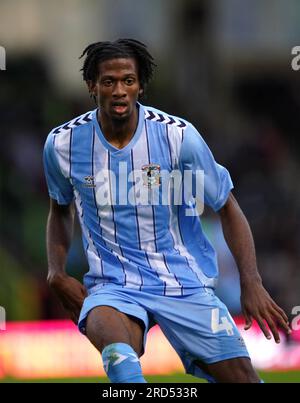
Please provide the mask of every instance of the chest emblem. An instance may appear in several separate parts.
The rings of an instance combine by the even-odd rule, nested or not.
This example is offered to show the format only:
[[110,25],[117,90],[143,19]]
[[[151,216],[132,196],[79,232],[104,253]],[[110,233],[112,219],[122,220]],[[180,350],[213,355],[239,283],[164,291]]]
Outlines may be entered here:
[[152,188],[157,187],[159,186],[161,182],[160,165],[151,163],[146,165],[142,166],[142,172],[143,184],[145,187]]
[[94,188],[95,186],[94,180],[94,176],[88,175],[90,176],[85,176],[84,178],[84,182],[83,186],[86,187],[90,188]]

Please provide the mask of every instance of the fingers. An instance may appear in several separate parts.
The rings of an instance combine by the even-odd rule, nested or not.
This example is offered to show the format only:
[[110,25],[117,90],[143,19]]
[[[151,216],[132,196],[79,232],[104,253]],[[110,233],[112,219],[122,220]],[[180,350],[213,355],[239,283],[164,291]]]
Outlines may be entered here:
[[[288,324],[285,320],[281,315],[279,315],[277,311],[271,311],[270,309],[270,315],[266,315],[263,317],[257,317],[256,319],[258,323],[266,338],[270,340],[272,338],[270,332],[270,330],[276,343],[280,343],[280,337],[279,333],[278,328],[279,327],[283,328],[286,332],[287,334],[291,333],[291,329],[290,329]],[[269,330],[267,327],[265,323],[266,322],[269,328]]]
[[278,313],[279,313],[286,323],[288,323],[288,318],[285,312],[274,302],[272,304],[273,309]]
[[[280,337],[277,326],[276,326],[275,322],[271,319],[266,320],[266,321],[271,332],[276,343],[280,343]],[[268,337],[266,338],[270,339],[272,338],[268,330]]]
[[[284,315],[280,312],[280,314],[278,310],[272,309],[272,312],[270,309],[273,318],[277,319],[276,320],[277,325],[281,327],[287,334],[290,334],[291,332],[291,328],[290,330],[288,319],[284,312],[283,311]],[[279,306],[278,308],[280,309]]]
[[[276,343],[280,343],[280,335],[278,329],[280,326],[287,334],[291,334],[291,330],[288,323],[286,319],[286,315],[282,315],[282,313],[272,308],[268,308],[268,312],[264,312],[261,314],[253,315],[264,335],[268,340],[272,339],[271,333]],[[245,323],[244,330],[248,330],[252,325],[252,318],[250,314],[244,311]]]
[[[255,317],[255,318],[260,328],[264,334],[266,338],[270,340],[271,338],[270,332],[269,331],[264,321],[260,316]],[[245,323],[244,330],[248,330],[252,325],[252,320],[248,314],[244,314],[245,318]],[[274,336],[275,340],[280,340],[279,337],[276,327],[274,327],[271,323],[271,327],[269,324],[269,326]]]
[[[268,340],[270,340],[272,338],[270,333],[264,321],[261,317],[257,317],[256,320],[263,333]],[[279,335],[277,333],[277,335],[275,334],[274,338],[278,340]],[[274,330],[274,327],[273,328]]]
[[263,333],[268,340],[272,338],[271,334],[272,334],[276,343],[280,343],[279,328],[282,328],[289,335],[291,331],[286,313],[275,303],[263,287],[257,287],[253,292],[249,293],[249,289],[245,289],[241,296],[241,300],[243,309],[243,313],[245,317],[245,325],[244,329],[247,330],[252,326],[252,318],[256,320]]
[[247,330],[251,328],[252,324],[252,319],[250,315],[248,315],[248,313],[244,311],[245,323],[244,330]]

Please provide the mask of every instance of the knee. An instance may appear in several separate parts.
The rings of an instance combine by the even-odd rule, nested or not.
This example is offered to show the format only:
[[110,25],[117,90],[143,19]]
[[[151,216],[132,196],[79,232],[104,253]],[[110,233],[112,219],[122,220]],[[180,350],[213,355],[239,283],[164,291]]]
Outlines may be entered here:
[[101,354],[105,347],[113,343],[125,343],[130,344],[130,335],[127,330],[126,325],[125,327],[120,313],[114,309],[109,307],[104,307],[100,306],[93,309],[89,314],[86,321],[86,336],[90,341],[97,349]]
[[130,345],[140,357],[143,349],[143,333],[141,328],[137,325],[133,326],[125,314],[123,314],[110,307],[101,307],[94,308],[88,315],[86,322],[86,335],[89,340],[97,349],[101,354],[108,345],[115,343],[122,343]]
[[101,354],[106,345],[110,344],[110,343],[114,341],[110,339],[110,335],[105,331],[103,330],[106,328],[106,324],[101,320],[99,318],[93,311],[91,311],[87,318],[86,323],[86,336],[89,340],[97,349]]

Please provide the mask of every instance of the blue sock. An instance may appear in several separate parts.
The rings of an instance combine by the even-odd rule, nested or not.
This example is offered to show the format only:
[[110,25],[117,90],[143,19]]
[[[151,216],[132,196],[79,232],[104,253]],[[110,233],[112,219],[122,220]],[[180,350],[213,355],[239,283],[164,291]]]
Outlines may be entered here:
[[112,383],[147,383],[143,376],[139,359],[137,355],[130,345],[123,343],[114,343],[105,347],[102,352],[102,358],[105,372]]

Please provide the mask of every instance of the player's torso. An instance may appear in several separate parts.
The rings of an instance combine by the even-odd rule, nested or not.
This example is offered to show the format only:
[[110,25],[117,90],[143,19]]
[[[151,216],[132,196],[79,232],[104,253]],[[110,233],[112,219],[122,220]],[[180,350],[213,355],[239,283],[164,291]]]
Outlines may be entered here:
[[169,232],[170,216],[174,202],[170,193],[170,182],[172,173],[176,168],[182,133],[182,129],[146,119],[140,115],[140,121],[135,135],[130,143],[123,149],[119,150],[108,144],[97,126],[93,123],[74,129],[72,134],[70,160],[70,180],[73,186],[77,205],[86,223],[91,229],[102,236],[107,243],[112,242],[128,248],[144,247],[148,250],[155,251],[171,248],[172,239]]
[[[94,111],[74,123],[65,125],[63,129],[58,129],[55,144],[56,151],[60,167],[65,177],[69,178],[74,190],[75,201],[83,233],[83,240],[91,271],[86,277],[89,289],[103,282],[120,282],[126,286],[155,290],[160,290],[155,292],[177,295],[197,288],[203,284],[210,285],[212,281],[203,276],[197,257],[207,254],[205,243],[198,217],[185,217],[182,206],[176,197],[181,195],[181,181],[178,163],[186,123],[155,110],[140,107],[138,127],[130,143],[122,149],[117,149],[107,142],[101,131]],[[173,181],[174,174],[179,180]],[[83,120],[87,121],[83,124],[78,124]],[[188,249],[194,247],[192,252]]]

